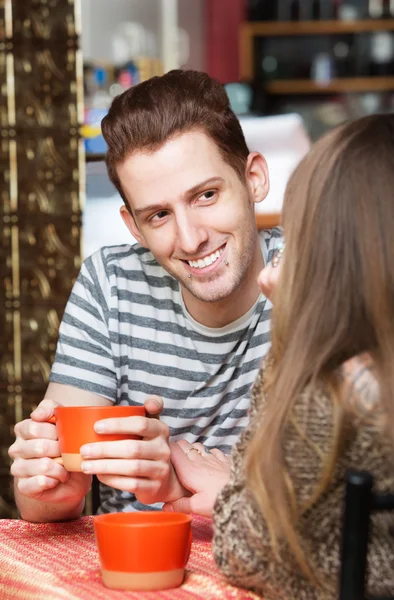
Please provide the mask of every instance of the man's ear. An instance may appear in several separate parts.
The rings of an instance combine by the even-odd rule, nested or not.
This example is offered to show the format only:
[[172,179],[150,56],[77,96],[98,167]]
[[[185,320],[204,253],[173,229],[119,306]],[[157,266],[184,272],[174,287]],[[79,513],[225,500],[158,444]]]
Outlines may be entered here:
[[248,157],[245,169],[245,177],[250,190],[253,202],[256,203],[263,201],[266,197],[270,189],[268,167],[265,159],[259,152],[251,152]]
[[148,248],[144,236],[140,232],[136,223],[134,217],[128,208],[124,204],[120,208],[120,214],[126,226],[130,232],[133,237],[144,247]]

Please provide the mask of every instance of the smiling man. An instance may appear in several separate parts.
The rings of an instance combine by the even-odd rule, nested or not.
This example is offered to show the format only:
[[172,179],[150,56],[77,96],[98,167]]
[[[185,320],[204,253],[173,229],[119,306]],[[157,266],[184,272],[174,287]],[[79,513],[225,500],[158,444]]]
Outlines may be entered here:
[[[68,519],[79,515],[93,474],[101,481],[101,511],[135,510],[156,502],[172,502],[186,493],[180,484],[170,462],[169,440],[185,439],[228,454],[246,423],[250,389],[269,344],[270,302],[260,293],[256,278],[276,246],[280,231],[257,232],[253,207],[267,196],[269,185],[266,162],[260,154],[248,150],[238,119],[232,112],[223,86],[202,72],[174,71],[136,86],[115,99],[102,125],[108,146],[107,163],[109,175],[125,202],[121,212],[124,222],[139,244],[104,248],[85,261],[66,308],[46,397],[30,418],[16,425],[16,440],[10,450],[17,502],[22,518],[35,521]],[[100,433],[127,432],[142,435],[142,440],[107,442],[82,447],[84,473],[68,473],[53,459],[59,452],[55,426],[46,422],[56,404],[145,404],[149,417],[160,414],[160,419],[138,417],[101,421]]]

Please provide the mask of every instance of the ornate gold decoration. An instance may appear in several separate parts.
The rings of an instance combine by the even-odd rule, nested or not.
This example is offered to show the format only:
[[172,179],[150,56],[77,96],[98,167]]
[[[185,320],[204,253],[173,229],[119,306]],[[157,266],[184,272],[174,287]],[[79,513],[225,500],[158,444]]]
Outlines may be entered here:
[[10,484],[8,448],[13,441],[13,429],[15,422],[28,417],[32,409],[42,400],[55,352],[59,323],[80,263],[81,213],[85,190],[84,152],[78,131],[83,119],[82,56],[77,44],[80,27],[80,0],[0,0],[0,168],[4,175],[0,184],[0,328],[2,332],[2,348],[0,366],[0,518],[16,516]]

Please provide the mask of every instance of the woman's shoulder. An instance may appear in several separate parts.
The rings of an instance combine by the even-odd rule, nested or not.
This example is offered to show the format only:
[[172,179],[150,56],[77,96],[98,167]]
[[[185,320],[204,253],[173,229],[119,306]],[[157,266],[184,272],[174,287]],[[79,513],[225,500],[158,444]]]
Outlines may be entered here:
[[364,353],[353,357],[344,362],[338,370],[339,378],[339,389],[344,410],[351,415],[362,419],[373,420],[381,416],[380,387],[376,366],[370,354]]
[[249,418],[252,422],[256,419],[264,407],[268,375],[273,365],[273,359],[269,351],[268,353],[262,360],[260,368],[257,374],[253,385],[251,389],[250,397]]

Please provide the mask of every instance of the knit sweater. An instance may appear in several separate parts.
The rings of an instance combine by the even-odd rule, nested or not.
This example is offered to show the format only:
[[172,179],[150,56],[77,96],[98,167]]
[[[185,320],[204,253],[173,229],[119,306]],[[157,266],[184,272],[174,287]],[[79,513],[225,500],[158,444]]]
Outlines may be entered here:
[[[342,369],[344,384],[347,388],[346,399],[346,437],[330,485],[324,493],[301,517],[299,525],[303,548],[309,550],[315,572],[328,583],[331,589],[322,588],[310,582],[304,577],[286,545],[282,544],[281,560],[277,559],[272,551],[266,522],[246,484],[244,469],[244,459],[248,443],[263,417],[264,407],[264,368],[260,371],[251,394],[250,421],[232,452],[230,481],[219,494],[214,509],[214,536],[213,545],[215,560],[220,568],[232,583],[261,594],[265,600],[335,600],[338,596],[337,586],[340,566],[341,523],[344,497],[344,470],[351,468],[370,471],[374,478],[374,490],[380,492],[394,492],[394,452],[383,426],[382,409],[380,405],[378,385],[372,369],[359,357],[345,363]],[[285,459],[299,502],[310,498],[320,478],[321,464],[316,451],[316,445],[324,457],[330,449],[333,418],[332,400],[323,387],[314,390],[312,399],[309,389],[304,391],[293,410],[297,421],[315,447],[305,443],[292,425],[287,426],[284,444]],[[390,513],[372,515],[371,535],[368,556],[368,592],[377,595],[394,593],[394,516]]]

